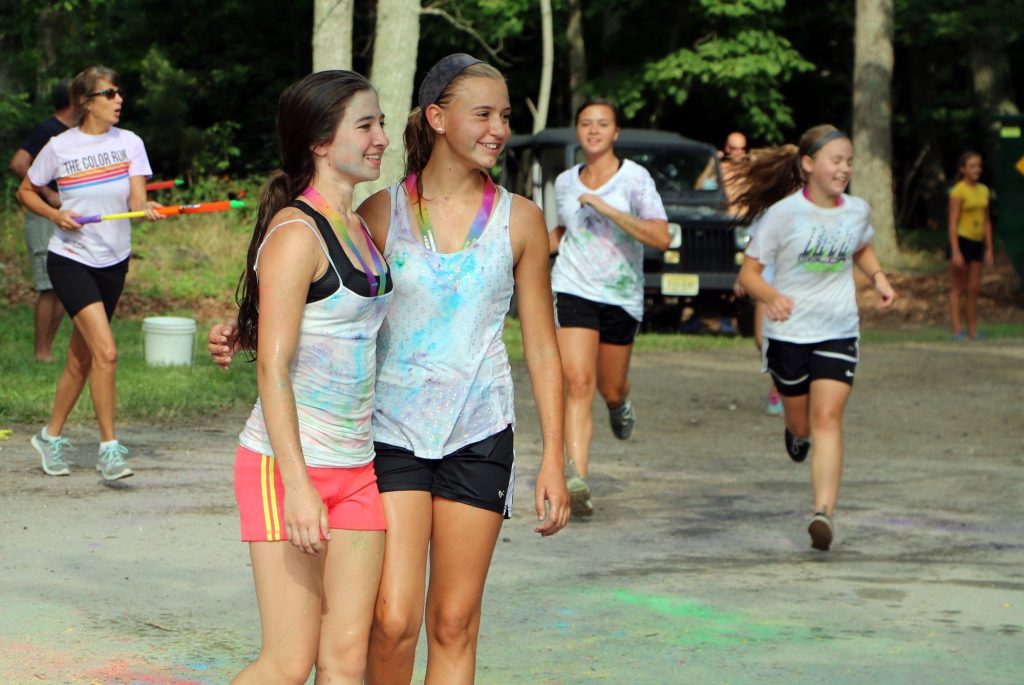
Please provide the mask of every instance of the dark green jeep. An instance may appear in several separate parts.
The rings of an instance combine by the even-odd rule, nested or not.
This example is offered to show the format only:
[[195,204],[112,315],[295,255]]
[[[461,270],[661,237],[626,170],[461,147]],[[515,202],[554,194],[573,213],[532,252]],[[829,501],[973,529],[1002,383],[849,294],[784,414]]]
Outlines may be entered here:
[[[685,307],[692,308],[695,322],[707,316],[730,322],[734,317],[742,334],[751,335],[753,331],[753,309],[748,299],[734,297],[733,287],[748,239],[747,230],[725,212],[726,197],[722,186],[720,163],[714,147],[667,131],[622,129],[615,145],[616,154],[640,164],[650,172],[661,197],[668,217],[671,240],[669,248],[663,252],[645,246],[644,264],[645,282],[645,326],[660,330],[679,330]],[[573,128],[550,128],[533,135],[513,135],[506,149],[501,177],[502,185],[535,201],[543,209],[549,228],[556,225],[555,179],[559,173],[582,161],[582,154]]]

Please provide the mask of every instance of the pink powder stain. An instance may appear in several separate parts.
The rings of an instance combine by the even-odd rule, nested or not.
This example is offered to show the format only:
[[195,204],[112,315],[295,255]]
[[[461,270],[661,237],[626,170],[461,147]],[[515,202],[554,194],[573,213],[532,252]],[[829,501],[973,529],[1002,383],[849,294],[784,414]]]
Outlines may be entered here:
[[138,659],[129,660],[125,659],[112,661],[104,666],[96,667],[96,660],[79,655],[72,655],[69,659],[67,653],[60,653],[28,643],[0,641],[0,682],[53,682],[58,681],[96,685],[131,685],[140,684],[163,685],[203,685],[198,681],[160,672],[161,668]]
[[101,685],[113,685],[117,684],[132,685],[143,683],[157,685],[202,685],[199,681],[182,679],[174,676],[165,674],[139,671],[140,667],[146,671],[150,670],[145,663],[134,663],[127,660],[112,661],[105,666],[89,671],[83,674],[86,683]]

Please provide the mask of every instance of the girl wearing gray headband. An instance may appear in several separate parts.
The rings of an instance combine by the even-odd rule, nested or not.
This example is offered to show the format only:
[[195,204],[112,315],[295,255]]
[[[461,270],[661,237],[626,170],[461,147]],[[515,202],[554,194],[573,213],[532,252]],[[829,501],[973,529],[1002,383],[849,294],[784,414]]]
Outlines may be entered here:
[[[784,440],[787,454],[794,462],[803,462],[814,447],[812,459],[813,513],[808,527],[812,548],[828,551],[834,538],[833,516],[839,489],[843,458],[842,416],[851,391],[859,356],[859,325],[853,264],[867,276],[878,294],[879,308],[888,308],[896,296],[871,245],[870,207],[862,200],[844,193],[851,175],[852,143],[846,134],[827,124],[806,131],[798,144],[757,155],[739,175],[746,189],[737,201],[748,208],[746,218],[755,220],[739,279],[739,286],[765,307],[763,371],[770,372],[783,402],[785,423]],[[767,266],[776,271],[770,283],[763,276]]]
[[[510,103],[504,79],[498,70],[463,53],[442,58],[425,76],[406,127],[407,177],[368,199],[358,210],[385,247],[396,291],[379,339],[375,413],[376,471],[388,525],[384,567],[369,648],[367,683],[375,685],[409,684],[412,678],[417,640],[425,613],[428,647],[426,682],[472,683],[484,585],[503,518],[510,517],[514,479],[512,379],[501,331],[514,286],[522,325],[524,349],[544,438],[541,462],[532,499],[525,495],[525,508],[537,516],[536,532],[544,536],[556,533],[569,519],[568,496],[563,476],[563,391],[548,270],[548,237],[543,215],[535,204],[494,185],[489,175],[509,137]],[[425,580],[429,552],[430,583]]]

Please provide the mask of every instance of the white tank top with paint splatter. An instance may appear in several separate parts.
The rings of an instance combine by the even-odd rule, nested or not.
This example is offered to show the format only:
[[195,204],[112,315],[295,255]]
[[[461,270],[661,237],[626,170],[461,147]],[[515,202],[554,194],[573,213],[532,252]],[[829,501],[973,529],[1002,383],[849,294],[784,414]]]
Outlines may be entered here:
[[[314,467],[357,467],[371,462],[374,456],[371,420],[374,401],[374,381],[376,361],[376,336],[394,291],[366,298],[340,284],[336,291],[324,299],[305,304],[300,325],[300,332],[290,372],[299,425],[301,447],[306,465]],[[239,438],[242,446],[261,454],[273,455],[264,417],[262,402],[258,399]],[[323,240],[325,236],[305,220],[294,220],[306,225],[317,234],[332,269],[344,280]],[[286,224],[280,224],[270,231],[264,241],[276,230]]]
[[396,295],[378,336],[376,402],[373,419],[374,440],[409,449],[418,457],[436,459],[497,433],[514,423],[513,383],[507,352],[501,336],[513,289],[513,258],[509,228],[511,194],[499,187],[499,199],[479,240],[456,253],[438,253],[425,248],[412,228],[405,189],[398,183],[389,188],[392,211],[385,255],[390,265]]

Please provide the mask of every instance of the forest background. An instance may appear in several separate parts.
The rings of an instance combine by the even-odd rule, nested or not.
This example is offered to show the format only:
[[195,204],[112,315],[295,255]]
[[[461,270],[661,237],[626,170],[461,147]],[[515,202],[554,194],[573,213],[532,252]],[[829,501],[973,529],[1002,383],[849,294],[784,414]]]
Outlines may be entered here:
[[[144,138],[155,173],[162,178],[185,177],[194,184],[212,177],[261,180],[275,166],[274,119],[277,98],[283,87],[316,67],[325,68],[324,57],[370,75],[388,102],[389,91],[408,90],[440,56],[455,51],[470,52],[499,66],[508,76],[515,132],[530,132],[543,76],[544,8],[549,8],[552,30],[549,126],[569,125],[574,107],[584,95],[608,96],[620,103],[630,126],[664,128],[719,145],[731,129],[745,130],[753,147],[794,140],[804,128],[826,121],[852,131],[857,88],[885,89],[869,79],[856,79],[854,37],[859,21],[880,23],[892,46],[891,91],[867,93],[869,125],[891,124],[893,216],[901,244],[914,248],[943,242],[946,195],[962,150],[980,147],[990,161],[996,143],[991,124],[994,114],[1017,112],[1016,94],[1024,91],[1024,14],[997,0],[629,0],[292,0],[154,1],[148,0],[9,0],[0,13],[0,152],[9,158],[30,128],[48,115],[50,85],[88,65],[102,62],[119,70],[129,94],[122,122]],[[409,84],[390,85],[396,69],[384,63],[407,54]],[[0,211],[14,211],[13,177],[6,174]],[[385,109],[394,140],[404,127],[404,112]],[[870,60],[886,47],[863,47],[856,59]]]
[[[614,97],[621,104],[629,126],[666,129],[720,146],[729,130],[744,130],[754,147],[794,141],[805,128],[827,121],[853,132],[856,154],[852,192],[869,199],[874,209],[875,242],[902,295],[893,311],[874,318],[872,306],[864,307],[867,334],[945,340],[944,244],[947,195],[962,150],[976,147],[986,154],[985,182],[994,184],[995,115],[1018,112],[1016,94],[1024,92],[1024,14],[997,0],[594,0],[174,0],[5,0],[0,8],[0,158],[9,159],[30,129],[49,115],[51,85],[96,62],[116,68],[128,93],[122,123],[144,139],[157,179],[186,178],[188,187],[152,195],[165,204],[214,200],[245,192],[250,201],[276,163],[274,118],[281,89],[314,69],[353,68],[370,76],[380,94],[392,141],[380,183],[392,182],[402,172],[401,130],[417,84],[431,64],[448,52],[466,51],[492,62],[507,74],[515,133],[571,124],[574,107],[587,95]],[[114,324],[119,343],[119,411],[122,417],[164,421],[205,416],[225,407],[249,408],[255,391],[251,364],[224,379],[210,364],[154,370],[143,361],[141,319],[152,314],[193,316],[201,328],[235,314],[230,298],[243,265],[256,207],[251,201],[245,210],[134,225],[132,267]],[[5,392],[0,395],[0,421],[36,422],[46,417],[52,400],[53,370],[31,363],[31,292],[14,174],[0,173],[0,350]],[[1008,260],[998,254],[996,268],[986,270],[980,314],[988,337],[1020,336],[1024,330],[1024,305]],[[644,335],[637,351],[750,343],[725,337]],[[512,355],[520,354],[515,321],[505,331]],[[71,327],[64,325],[54,348],[63,354]],[[80,402],[73,419],[88,418],[90,403]]]

